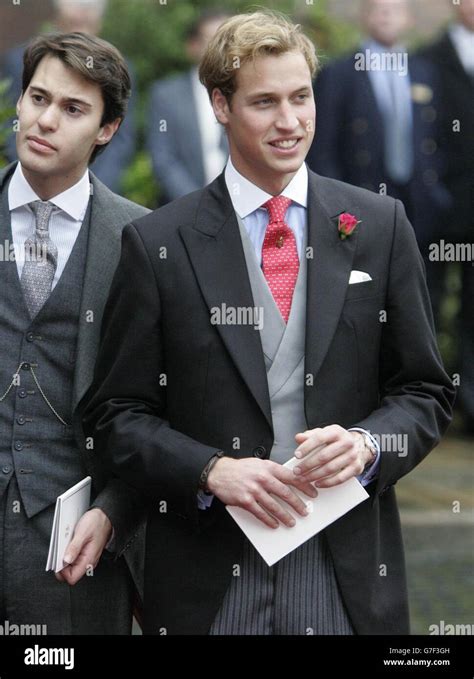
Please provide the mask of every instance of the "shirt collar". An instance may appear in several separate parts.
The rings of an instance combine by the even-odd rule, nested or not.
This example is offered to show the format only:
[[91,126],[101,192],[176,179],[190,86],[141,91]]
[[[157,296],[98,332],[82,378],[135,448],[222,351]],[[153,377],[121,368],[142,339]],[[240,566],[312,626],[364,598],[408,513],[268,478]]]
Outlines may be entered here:
[[[242,219],[261,207],[265,202],[274,197],[260,188],[247,179],[236,170],[229,156],[225,172],[225,180],[232,202],[235,211]],[[308,171],[305,163],[303,163],[290,182],[281,193],[281,195],[306,208],[307,207],[308,185]]]
[[[65,191],[51,198],[49,202],[53,203],[57,207],[75,220],[80,221],[84,216],[90,196],[90,190],[89,173],[87,169],[84,174],[78,182]],[[9,211],[25,206],[34,201],[41,200],[26,179],[22,170],[21,164],[18,163],[13,174],[9,186],[8,193]]]
[[449,30],[451,37],[461,42],[465,42],[472,47],[472,43],[474,32],[470,30],[461,23],[454,23],[450,25]]

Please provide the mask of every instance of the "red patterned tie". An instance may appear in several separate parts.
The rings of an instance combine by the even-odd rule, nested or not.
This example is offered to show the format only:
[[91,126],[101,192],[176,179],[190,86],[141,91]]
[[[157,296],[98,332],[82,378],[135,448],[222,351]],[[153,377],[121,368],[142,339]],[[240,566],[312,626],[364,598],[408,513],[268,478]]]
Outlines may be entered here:
[[283,196],[275,196],[266,202],[262,207],[267,208],[270,218],[265,234],[262,251],[262,266],[264,275],[285,323],[287,323],[290,312],[293,294],[299,270],[299,261],[295,238],[292,230],[285,222],[285,214],[292,200]]

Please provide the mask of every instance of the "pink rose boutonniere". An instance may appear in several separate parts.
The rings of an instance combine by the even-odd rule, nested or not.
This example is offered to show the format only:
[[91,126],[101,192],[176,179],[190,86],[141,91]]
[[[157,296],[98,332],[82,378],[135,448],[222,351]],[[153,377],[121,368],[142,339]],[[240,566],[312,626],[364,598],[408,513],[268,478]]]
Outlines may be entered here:
[[342,213],[338,219],[338,230],[340,238],[343,240],[352,235],[358,224],[362,222],[355,217],[355,216],[349,213]]

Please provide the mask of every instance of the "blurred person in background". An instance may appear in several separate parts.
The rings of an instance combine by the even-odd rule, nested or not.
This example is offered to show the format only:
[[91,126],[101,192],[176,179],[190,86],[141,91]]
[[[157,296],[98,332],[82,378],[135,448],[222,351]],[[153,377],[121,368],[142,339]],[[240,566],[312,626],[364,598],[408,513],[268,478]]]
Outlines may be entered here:
[[[127,116],[114,138],[105,152],[98,157],[94,164],[94,173],[109,189],[115,192],[119,190],[122,177],[135,152],[136,144],[136,136],[134,118],[135,100],[134,96],[133,73],[130,63],[127,64],[132,80],[132,96],[129,104]],[[52,21],[54,29],[64,33],[81,32],[96,36],[101,32],[108,0],[53,0],[54,10]],[[14,104],[21,92],[21,78],[23,67],[23,56],[25,45],[20,45],[6,52],[2,60],[0,71],[3,77],[11,79],[10,92]],[[8,160],[12,161],[16,159],[16,147],[14,134],[7,144],[6,151]]]
[[159,80],[152,85],[149,110],[148,145],[152,159],[154,174],[161,188],[160,204],[164,204],[205,186],[221,173],[227,159],[228,151],[226,137],[222,127],[217,122],[207,92],[199,80],[197,66],[209,42],[221,24],[229,15],[223,11],[209,10],[200,15],[190,28],[186,40],[186,52],[193,65],[186,73]]
[[[452,197],[452,207],[440,230],[439,237],[450,243],[474,243],[474,212],[473,208],[474,182],[474,0],[462,0],[461,4],[454,6],[455,19],[437,41],[423,50],[423,55],[435,65],[440,81],[440,104],[441,142],[446,161],[444,181]],[[460,315],[460,371],[459,401],[464,414],[467,433],[474,434],[474,315],[473,310],[474,288],[474,267],[472,261],[463,261],[462,265],[462,291]],[[438,261],[430,261],[426,267],[435,310],[439,309],[445,283],[446,263]]]
[[440,182],[441,158],[438,147],[437,113],[438,109],[434,73],[431,65],[418,57],[408,56],[402,40],[413,23],[408,0],[363,0],[361,14],[362,27],[367,37],[356,53],[331,63],[318,76],[315,86],[317,109],[317,133],[308,157],[309,166],[319,173],[402,200],[415,230],[420,248],[426,259],[428,245],[436,235],[436,226],[449,200],[447,192]]

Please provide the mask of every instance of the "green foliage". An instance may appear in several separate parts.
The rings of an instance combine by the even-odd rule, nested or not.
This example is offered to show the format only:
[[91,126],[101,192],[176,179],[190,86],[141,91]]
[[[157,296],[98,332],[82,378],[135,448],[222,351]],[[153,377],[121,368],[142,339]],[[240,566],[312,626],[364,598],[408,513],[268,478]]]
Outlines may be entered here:
[[[143,92],[153,81],[175,72],[185,70],[189,65],[184,46],[187,29],[203,10],[211,8],[228,12],[239,12],[257,8],[246,0],[227,0],[218,4],[213,0],[201,0],[197,2],[189,0],[167,0],[165,4],[161,4],[160,0],[138,0],[134,2],[127,0],[112,0],[105,20],[103,36],[121,49],[132,61],[137,73],[139,91]],[[294,0],[267,0],[261,4],[274,9],[290,12],[295,4]]]
[[319,51],[332,56],[348,48],[357,41],[359,35],[354,26],[344,23],[329,16],[326,10],[327,0],[262,0],[254,4],[248,0],[228,0],[218,3],[214,0],[168,0],[163,4],[164,0],[111,0],[105,20],[103,37],[117,46],[133,63],[136,70],[138,90],[143,96],[153,81],[179,71],[185,70],[189,65],[184,46],[187,29],[202,11],[210,8],[238,13],[266,8],[284,12],[303,24],[308,34],[314,41]]
[[154,178],[150,156],[146,153],[140,150],[136,155],[133,161],[127,170],[123,179],[120,193],[129,199],[139,204],[152,209],[156,208],[159,192]]
[[307,14],[306,21],[302,21],[306,33],[311,39],[315,45],[321,62],[322,67],[331,59],[351,50],[356,45],[360,39],[360,34],[358,30],[355,26],[333,18],[326,13],[319,4],[319,12],[314,11]]
[[6,142],[8,138],[12,133],[10,121],[15,114],[15,109],[12,105],[8,93],[10,82],[9,80],[0,80],[0,166],[4,166],[6,164],[5,151]]
[[[286,13],[303,25],[308,35],[314,42],[323,61],[347,49],[358,40],[358,34],[352,25],[345,24],[329,16],[326,10],[327,0],[262,0],[256,3],[246,0],[226,0],[219,3],[211,0],[111,0],[105,20],[102,36],[118,47],[134,65],[138,95],[138,104],[136,114],[140,145],[145,137],[147,97],[152,83],[156,80],[187,69],[190,65],[185,50],[185,41],[188,28],[203,10],[212,9],[238,13],[266,8]],[[146,152],[140,151],[130,167],[122,186],[124,194],[130,199],[151,207],[156,204],[157,187]]]

